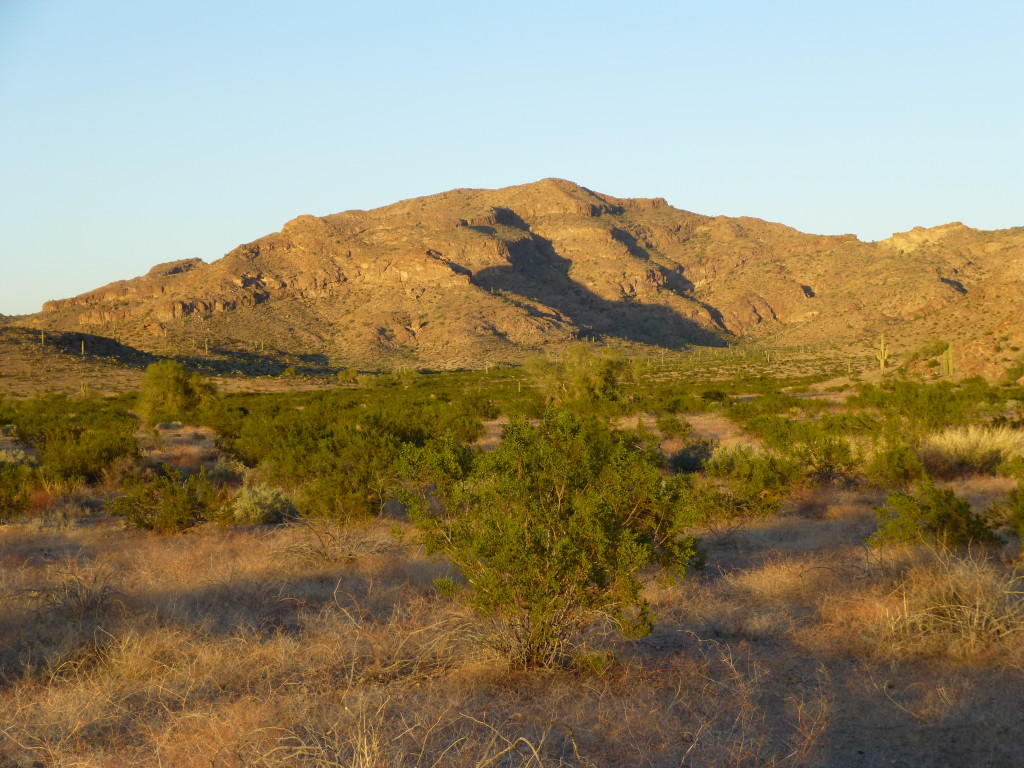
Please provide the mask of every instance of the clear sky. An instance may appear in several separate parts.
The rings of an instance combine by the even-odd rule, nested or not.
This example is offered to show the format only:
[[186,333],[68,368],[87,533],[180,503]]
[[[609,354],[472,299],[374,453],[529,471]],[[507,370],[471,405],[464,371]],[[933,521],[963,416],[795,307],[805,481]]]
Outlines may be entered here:
[[705,214],[750,215],[825,234],[853,232],[865,240],[957,219],[984,230],[1024,224],[1024,1],[873,0],[588,2],[520,0],[516,2],[257,0],[0,0],[0,313],[36,312],[47,298],[65,297],[147,271],[155,263],[192,256],[210,261],[304,213],[325,214],[463,187],[500,187],[557,175],[614,196],[661,196],[677,207]]

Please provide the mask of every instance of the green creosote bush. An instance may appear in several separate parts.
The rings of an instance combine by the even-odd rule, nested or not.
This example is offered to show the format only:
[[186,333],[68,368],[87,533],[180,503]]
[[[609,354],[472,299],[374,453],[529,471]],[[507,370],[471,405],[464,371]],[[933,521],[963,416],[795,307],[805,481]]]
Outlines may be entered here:
[[107,507],[111,515],[123,517],[130,525],[163,533],[181,532],[215,516],[222,505],[221,497],[208,480],[204,470],[184,478],[181,472],[165,467],[163,474],[147,479],[126,481],[123,495],[108,502]]
[[807,474],[821,481],[831,481],[851,478],[858,473],[861,463],[846,438],[826,435],[820,435],[792,445],[788,455],[805,470]]
[[581,344],[567,349],[556,360],[533,356],[525,361],[525,367],[544,396],[547,404],[556,404],[570,407],[591,409],[599,404],[617,402],[621,397],[623,379],[627,372],[627,361],[617,352],[610,351],[594,352]]
[[886,441],[874,451],[864,466],[864,474],[868,481],[884,488],[894,488],[922,479],[927,475],[924,468],[912,447],[900,441]]
[[875,510],[879,528],[868,540],[871,545],[930,543],[952,548],[981,544],[997,543],[999,539],[987,518],[972,511],[970,505],[951,490],[937,487],[929,477],[915,484],[912,494],[896,491],[889,494],[884,504]]
[[34,472],[31,466],[25,462],[0,461],[0,523],[6,522],[28,509]]
[[337,372],[337,379],[340,384],[355,384],[359,379],[360,374],[357,368],[348,367]]
[[777,515],[780,510],[780,498],[777,493],[740,482],[732,482],[696,475],[685,476],[680,498],[691,523],[703,526],[719,541],[723,541],[736,532],[744,528],[755,519]]
[[295,515],[295,507],[281,489],[264,484],[241,488],[232,501],[230,507],[231,519],[239,524],[262,525],[279,523]]
[[657,419],[655,423],[658,430],[668,437],[684,437],[691,433],[691,428],[685,422],[674,415],[667,415]]
[[802,479],[803,472],[800,466],[791,459],[747,446],[739,446],[716,449],[703,468],[709,477],[729,480],[744,496],[761,495],[765,492],[780,496],[788,487]]
[[667,462],[668,468],[674,472],[697,472],[703,469],[706,463],[712,457],[714,444],[711,440],[700,439],[688,443],[669,457]]
[[1021,480],[1024,480],[1024,456],[1016,456],[1000,464],[997,468],[997,473],[1000,475]]
[[35,446],[39,452],[39,477],[47,482],[98,479],[105,468],[120,457],[132,457],[138,455],[134,436],[137,420],[126,412],[128,401],[123,398],[104,399],[96,397],[71,398],[61,394],[40,396],[16,402],[0,402],[0,415],[4,421],[11,421],[18,439]]
[[185,421],[195,416],[197,410],[204,401],[216,398],[216,389],[213,383],[198,373],[190,372],[181,364],[173,360],[162,360],[148,366],[139,391],[137,409],[144,423],[151,425],[167,422]]
[[82,478],[92,481],[99,479],[105,469],[120,458],[138,456],[138,449],[133,435],[124,431],[86,430],[69,430],[63,432],[50,434],[41,449],[40,462],[45,476],[65,479]]
[[1022,480],[1016,488],[1012,489],[1001,503],[993,504],[986,514],[990,517],[998,520],[1016,536],[1024,541],[1024,480]]
[[686,522],[679,479],[661,477],[659,456],[595,420],[553,408],[536,428],[523,419],[513,419],[507,426],[502,444],[488,453],[476,453],[452,440],[435,441],[421,450],[407,449],[405,474],[417,490],[401,494],[430,551],[447,556],[466,579],[471,604],[497,628],[490,643],[515,667],[555,666],[570,662],[579,638],[598,613],[614,620],[621,632],[634,637],[650,632],[652,618],[641,592],[640,571],[653,561],[680,577],[696,553],[697,542],[681,530]]

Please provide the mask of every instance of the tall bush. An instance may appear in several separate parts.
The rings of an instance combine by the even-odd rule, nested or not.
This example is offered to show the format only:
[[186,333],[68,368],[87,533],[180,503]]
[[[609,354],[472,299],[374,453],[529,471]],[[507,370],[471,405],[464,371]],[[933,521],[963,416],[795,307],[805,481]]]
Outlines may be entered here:
[[875,510],[880,528],[869,538],[869,543],[877,545],[889,543],[905,544],[920,543],[935,543],[948,547],[958,547],[997,542],[998,538],[987,520],[973,511],[968,503],[956,496],[952,490],[937,487],[929,478],[916,484],[913,494],[896,491],[889,494],[884,505]]
[[189,418],[204,400],[213,397],[216,392],[214,384],[199,374],[185,369],[183,365],[173,360],[162,360],[148,366],[140,388],[137,408],[141,418],[146,423],[151,425],[163,422],[183,420]]
[[546,666],[566,661],[574,641],[597,612],[613,617],[623,632],[634,635],[647,633],[652,625],[647,603],[642,597],[638,572],[653,560],[681,575],[695,552],[695,541],[680,530],[684,521],[679,482],[661,476],[659,456],[616,434],[596,420],[577,417],[563,410],[551,410],[536,428],[524,420],[511,421],[501,445],[489,453],[473,453],[451,440],[434,442],[422,451],[407,451],[408,475],[418,480],[419,493],[405,496],[430,551],[446,554],[468,581],[473,606],[500,626],[495,643],[513,666]]

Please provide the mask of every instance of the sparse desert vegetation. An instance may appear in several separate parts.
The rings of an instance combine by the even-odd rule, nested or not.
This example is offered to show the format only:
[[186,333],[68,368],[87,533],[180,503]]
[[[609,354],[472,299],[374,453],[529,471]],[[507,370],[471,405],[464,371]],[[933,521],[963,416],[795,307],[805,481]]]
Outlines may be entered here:
[[977,379],[924,383],[895,375],[875,384],[826,382],[826,375],[744,376],[742,356],[634,358],[583,349],[526,367],[439,373],[348,373],[279,392],[221,392],[193,370],[165,360],[138,379],[142,390],[107,398],[91,392],[0,398],[0,766],[734,766],[1013,765],[1024,759],[1015,726],[1024,698],[1020,388]]

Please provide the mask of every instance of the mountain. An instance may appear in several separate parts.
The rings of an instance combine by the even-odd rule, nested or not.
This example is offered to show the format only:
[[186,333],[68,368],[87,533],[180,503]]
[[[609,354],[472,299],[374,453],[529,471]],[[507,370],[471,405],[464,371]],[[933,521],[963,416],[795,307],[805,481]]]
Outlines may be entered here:
[[406,363],[442,367],[478,366],[482,361],[519,360],[528,351],[585,337],[679,348],[689,345],[721,345],[740,337],[775,345],[855,344],[886,335],[899,352],[933,337],[955,342],[966,370],[996,375],[1024,345],[1020,311],[1024,303],[1024,227],[987,233],[955,223],[929,229],[917,228],[876,243],[864,243],[852,235],[820,236],[752,218],[710,217],[673,208],[662,199],[618,199],[558,178],[495,190],[459,189],[366,211],[354,210],[321,217],[305,215],[209,264],[194,258],[154,266],[146,275],[45,304],[43,312],[20,320],[36,327],[108,336],[158,354],[182,354],[187,343],[244,351],[276,349],[334,364]]

